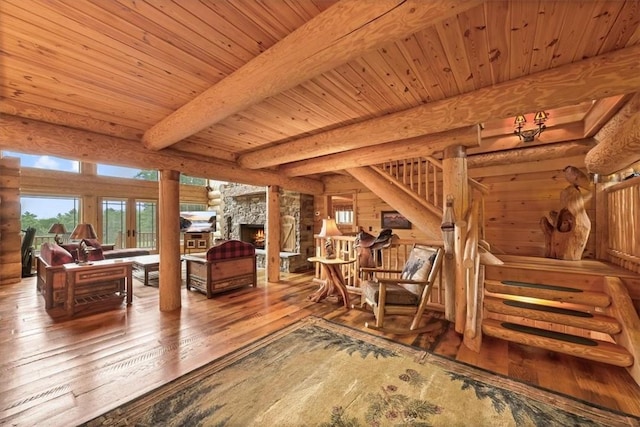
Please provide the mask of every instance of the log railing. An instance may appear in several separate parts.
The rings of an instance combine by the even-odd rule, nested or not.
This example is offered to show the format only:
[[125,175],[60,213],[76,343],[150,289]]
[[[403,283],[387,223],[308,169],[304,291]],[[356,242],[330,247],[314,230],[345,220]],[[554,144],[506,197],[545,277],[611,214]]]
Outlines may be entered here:
[[607,254],[611,262],[636,273],[640,273],[640,177],[636,177],[608,187],[605,191],[607,211],[608,235]]
[[381,165],[383,171],[384,171],[408,187],[414,193],[428,203],[442,211],[444,206],[444,198],[442,192],[442,165],[439,160],[429,157],[423,158],[414,158],[390,162],[386,162]]

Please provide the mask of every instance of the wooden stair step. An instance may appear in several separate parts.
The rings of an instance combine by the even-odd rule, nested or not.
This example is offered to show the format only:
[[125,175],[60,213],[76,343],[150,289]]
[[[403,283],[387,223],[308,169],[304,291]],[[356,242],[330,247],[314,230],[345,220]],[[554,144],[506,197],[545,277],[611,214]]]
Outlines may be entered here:
[[493,319],[483,319],[482,332],[487,335],[509,341],[532,346],[609,364],[622,367],[628,367],[634,364],[634,357],[623,347],[613,343],[556,332],[508,322],[503,322]]
[[591,313],[583,311],[526,302],[510,300],[505,300],[487,296],[484,300],[484,305],[487,310],[494,313],[517,316],[538,321],[550,322],[567,326],[605,333],[613,335],[621,332],[621,326],[617,319],[597,313]]
[[610,296],[602,292],[584,291],[577,288],[544,284],[519,282],[513,281],[505,281],[485,280],[485,290],[492,293],[521,296],[525,297],[585,305],[593,307],[608,307],[611,302]]

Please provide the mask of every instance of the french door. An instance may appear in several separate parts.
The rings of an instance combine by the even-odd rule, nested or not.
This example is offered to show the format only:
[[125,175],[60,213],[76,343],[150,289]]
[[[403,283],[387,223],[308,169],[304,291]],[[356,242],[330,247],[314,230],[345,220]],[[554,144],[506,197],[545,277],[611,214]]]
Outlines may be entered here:
[[112,244],[117,248],[137,247],[152,250],[157,250],[157,201],[153,200],[102,198],[101,223],[103,244]]

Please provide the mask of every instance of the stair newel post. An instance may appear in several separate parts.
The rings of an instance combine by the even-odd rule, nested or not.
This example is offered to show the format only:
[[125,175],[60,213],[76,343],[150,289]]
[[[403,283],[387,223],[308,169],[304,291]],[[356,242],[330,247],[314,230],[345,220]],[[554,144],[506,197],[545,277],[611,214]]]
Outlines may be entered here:
[[[443,172],[443,195],[451,195],[453,199],[453,208],[456,213],[466,213],[469,207],[469,195],[470,191],[468,181],[466,147],[462,146],[451,146],[444,149],[442,162]],[[455,331],[463,335],[465,329],[466,307],[465,270],[463,264],[463,256],[467,225],[465,221],[460,220],[455,225],[455,281],[453,285],[455,297]],[[447,282],[444,286],[453,286]],[[446,263],[445,269],[450,267]]]
[[443,260],[443,264],[441,272],[445,286],[445,317],[448,321],[455,322],[455,228],[455,213],[453,207],[453,195],[447,195],[445,207],[441,229],[443,237],[444,249],[445,252]]

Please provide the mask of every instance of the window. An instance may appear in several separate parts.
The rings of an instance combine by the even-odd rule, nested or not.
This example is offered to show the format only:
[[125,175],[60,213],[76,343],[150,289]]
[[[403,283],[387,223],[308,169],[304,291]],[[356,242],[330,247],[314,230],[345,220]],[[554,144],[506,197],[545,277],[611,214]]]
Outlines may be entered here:
[[337,224],[353,224],[353,210],[352,206],[348,206],[344,205],[345,206],[334,206],[334,217]]
[[198,186],[203,186],[207,185],[207,179],[203,178],[196,177],[192,177],[182,174],[180,176],[180,182],[181,184]]
[[57,197],[24,196],[20,198],[21,204],[21,226],[24,231],[29,227],[35,228],[36,232],[34,242],[35,249],[39,250],[42,243],[48,241],[53,243],[55,235],[47,233],[53,223],[62,223],[68,233],[59,236],[65,241],[68,240],[69,236],[79,221],[80,198]]
[[3,156],[10,157],[16,157],[20,158],[21,167],[28,167],[66,172],[70,172],[79,173],[79,162],[67,159],[45,155],[32,155],[9,151],[3,151]]
[[138,179],[152,181],[158,181],[158,170],[145,170],[133,168],[101,164],[97,164],[97,174],[101,176],[107,176],[123,178]]

